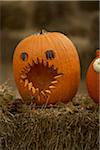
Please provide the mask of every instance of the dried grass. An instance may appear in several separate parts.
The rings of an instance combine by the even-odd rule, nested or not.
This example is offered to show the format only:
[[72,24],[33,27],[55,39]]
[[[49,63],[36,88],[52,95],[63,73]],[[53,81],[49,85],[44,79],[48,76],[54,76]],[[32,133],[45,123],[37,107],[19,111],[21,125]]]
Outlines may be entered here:
[[[0,141],[0,150],[92,150],[98,150],[99,148],[99,134],[99,124],[98,109],[98,105],[93,102],[87,95],[76,95],[76,97],[70,102],[66,104],[61,103],[57,104],[54,106],[44,106],[26,105],[21,103],[20,99],[16,99],[14,98],[14,94],[7,84],[0,87]],[[3,87],[7,90],[3,91]],[[7,95],[7,98],[4,97]]]

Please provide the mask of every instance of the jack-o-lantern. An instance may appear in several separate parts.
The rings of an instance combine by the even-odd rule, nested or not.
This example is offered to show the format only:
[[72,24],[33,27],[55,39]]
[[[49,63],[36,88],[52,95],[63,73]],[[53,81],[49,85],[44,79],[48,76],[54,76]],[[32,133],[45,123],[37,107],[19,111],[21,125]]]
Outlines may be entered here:
[[15,80],[18,88],[19,92],[23,99],[23,102],[27,103],[30,99],[34,101],[35,103],[40,104],[54,104],[58,102],[59,101],[66,102],[72,99],[73,97],[76,93],[79,85],[80,77],[80,67],[79,58],[76,49],[71,41],[64,35],[60,33],[56,32],[45,32],[47,33],[43,33],[30,36],[20,42],[15,49],[13,60],[13,67]]
[[91,63],[88,69],[86,79],[86,83],[88,91],[89,94],[91,98],[93,98],[95,102],[99,103],[100,101],[100,88],[99,90],[100,86],[99,88],[100,84],[100,50],[97,50],[96,53],[96,57]]

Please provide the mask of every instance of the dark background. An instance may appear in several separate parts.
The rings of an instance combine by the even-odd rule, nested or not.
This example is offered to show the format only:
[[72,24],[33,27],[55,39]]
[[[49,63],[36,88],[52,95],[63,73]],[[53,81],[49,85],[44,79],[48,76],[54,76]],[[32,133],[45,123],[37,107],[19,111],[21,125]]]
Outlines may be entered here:
[[56,31],[61,32],[67,35],[72,41],[76,46],[80,57],[81,67],[81,82],[80,91],[82,92],[86,92],[85,81],[86,71],[88,66],[91,61],[95,56],[95,52],[99,47],[99,1],[15,1],[17,2],[9,1],[0,1],[0,21],[1,19],[0,28],[0,83],[2,83],[7,80],[9,79],[11,83],[15,86],[15,85],[12,72],[12,57],[14,49],[17,43],[22,39],[31,34],[33,34],[37,32],[41,32],[39,31],[44,28],[48,31]]

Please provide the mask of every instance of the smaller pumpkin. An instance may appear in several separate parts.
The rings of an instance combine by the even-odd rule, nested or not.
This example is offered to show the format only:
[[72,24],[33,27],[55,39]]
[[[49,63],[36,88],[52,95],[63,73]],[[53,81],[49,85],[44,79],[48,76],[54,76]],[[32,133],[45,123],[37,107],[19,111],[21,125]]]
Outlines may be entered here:
[[90,97],[93,98],[94,101],[98,103],[100,103],[100,91],[99,87],[100,83],[100,50],[97,50],[96,53],[96,57],[91,63],[88,69],[86,79],[86,83],[88,92]]

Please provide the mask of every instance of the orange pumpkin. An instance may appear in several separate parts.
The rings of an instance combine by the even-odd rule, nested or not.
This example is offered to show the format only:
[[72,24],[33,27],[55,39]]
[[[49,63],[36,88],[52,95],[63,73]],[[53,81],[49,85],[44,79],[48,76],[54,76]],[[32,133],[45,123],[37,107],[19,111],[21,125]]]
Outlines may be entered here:
[[86,83],[88,91],[89,94],[91,98],[93,98],[95,102],[99,103],[100,101],[100,88],[99,90],[100,82],[100,50],[97,50],[96,53],[96,57],[91,63],[88,69],[86,79]]
[[43,33],[30,36],[20,42],[15,49],[14,55],[13,58],[13,68],[15,80],[18,88],[19,92],[23,99],[23,102],[27,103],[30,99],[36,103],[39,104],[54,104],[58,102],[59,101],[66,102],[72,99],[77,91],[79,85],[80,77],[80,67],[79,58],[76,49],[71,41],[64,35],[60,33],[56,32],[46,32],[48,33]]

